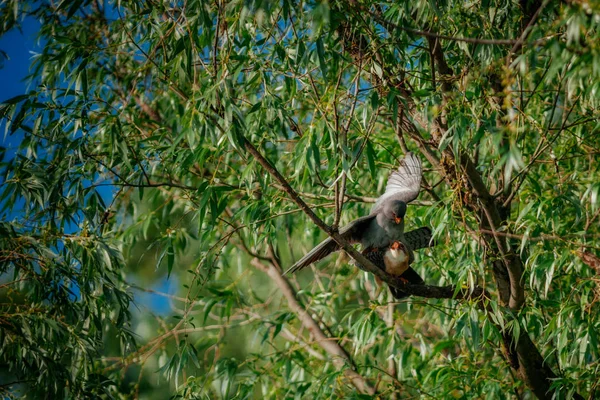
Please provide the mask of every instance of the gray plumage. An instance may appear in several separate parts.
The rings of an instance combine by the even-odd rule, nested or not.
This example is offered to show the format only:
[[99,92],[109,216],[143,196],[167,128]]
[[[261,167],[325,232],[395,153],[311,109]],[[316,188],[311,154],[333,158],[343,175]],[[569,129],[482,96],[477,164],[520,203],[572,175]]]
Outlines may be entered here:
[[[350,243],[360,243],[364,249],[369,248],[381,248],[386,247],[394,240],[404,241],[404,218],[406,211],[406,204],[417,198],[419,192],[422,174],[421,160],[411,152],[400,162],[398,169],[391,174],[388,180],[385,192],[375,203],[370,214],[355,220],[340,230],[340,235]],[[339,245],[331,238],[327,238],[289,268],[284,274],[293,273],[315,262],[340,249]]]
[[372,209],[371,214],[376,213],[386,204],[394,200],[402,201],[406,204],[416,199],[419,193],[422,176],[422,165],[420,159],[413,153],[408,153],[405,158],[401,161],[398,169],[390,174],[384,194],[379,197]]

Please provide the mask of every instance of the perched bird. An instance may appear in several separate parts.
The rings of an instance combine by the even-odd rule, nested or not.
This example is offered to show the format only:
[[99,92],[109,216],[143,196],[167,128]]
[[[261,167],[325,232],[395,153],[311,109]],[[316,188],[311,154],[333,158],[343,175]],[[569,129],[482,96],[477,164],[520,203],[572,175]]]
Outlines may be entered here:
[[[414,259],[414,255],[409,246],[399,241],[393,241],[389,246],[380,248],[369,248],[364,250],[362,254],[376,266],[391,275],[398,276],[403,280],[412,284],[424,284],[423,280],[419,275],[410,265]],[[395,299],[403,299],[410,296],[406,292],[390,286],[390,290]],[[365,270],[363,266],[357,263],[358,268]],[[429,230],[428,228],[420,228],[420,231],[424,229]],[[428,234],[431,235],[431,230]]]
[[[422,228],[404,234],[404,220],[407,204],[415,199],[419,194],[422,175],[422,168],[420,159],[412,153],[408,153],[400,163],[399,168],[390,175],[384,194],[376,201],[369,215],[356,219],[340,230],[340,235],[350,243],[360,243],[364,249],[373,248],[384,248],[389,246],[393,241],[418,242],[423,234]],[[331,238],[327,238],[287,270],[284,274],[293,273],[315,262],[340,249],[339,245]],[[425,241],[425,245],[420,247],[414,246],[412,250],[428,246],[429,242]]]

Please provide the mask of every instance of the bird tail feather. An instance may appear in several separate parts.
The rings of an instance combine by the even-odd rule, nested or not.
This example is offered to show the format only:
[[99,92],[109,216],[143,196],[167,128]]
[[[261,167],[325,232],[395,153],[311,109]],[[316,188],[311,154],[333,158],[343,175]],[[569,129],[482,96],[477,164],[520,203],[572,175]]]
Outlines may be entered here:
[[404,235],[405,240],[411,249],[414,250],[435,246],[435,243],[432,239],[432,231],[427,227],[422,227],[408,232],[407,231]]
[[333,239],[329,238],[322,242],[314,248],[283,273],[283,275],[294,273],[303,268],[324,258],[332,252],[336,251],[339,247]]

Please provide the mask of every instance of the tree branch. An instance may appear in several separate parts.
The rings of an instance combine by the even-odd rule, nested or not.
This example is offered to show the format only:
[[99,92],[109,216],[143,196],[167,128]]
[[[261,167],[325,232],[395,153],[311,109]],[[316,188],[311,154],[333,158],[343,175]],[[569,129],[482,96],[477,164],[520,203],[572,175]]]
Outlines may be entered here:
[[441,286],[425,285],[419,285],[406,283],[398,277],[385,274],[387,275],[383,280],[388,284],[411,295],[426,298],[439,299],[472,300],[478,302],[491,299],[491,296],[485,289],[478,286],[471,288],[458,288],[454,285]]
[[282,188],[298,206],[316,225],[330,236],[337,243],[355,260],[363,266],[370,272],[384,280],[386,275],[385,272],[378,268],[361,254],[345,240],[340,236],[338,232],[329,226],[315,214],[312,210],[300,197],[287,181],[271,163],[244,137],[242,137],[245,148],[282,187]]
[[[492,263],[501,301],[515,311],[519,311],[524,303],[524,290],[522,282],[523,264],[518,254],[513,251],[511,245],[497,233],[497,229],[505,226],[510,213],[508,207],[504,205],[491,194],[475,164],[466,151],[459,150],[459,154],[453,154],[453,150],[447,147],[439,158],[432,148],[439,147],[441,136],[446,124],[438,118],[431,121],[425,118],[418,110],[405,81],[399,79],[397,70],[384,69],[384,77],[390,86],[401,92],[402,100],[398,101],[398,116],[399,120],[397,134],[402,144],[402,133],[406,132],[414,141],[423,154],[440,173],[453,189],[458,191],[465,205],[478,214],[481,229],[492,232],[493,240],[487,240],[487,246],[497,260]],[[505,331],[503,345],[508,362],[518,371],[519,375],[538,398],[543,399],[552,397],[551,383],[556,376],[547,364],[537,348],[525,332],[516,338],[509,332]],[[450,38],[424,31],[415,32],[392,24],[353,1],[355,7],[370,14],[389,30],[390,27],[421,35],[430,38],[454,40],[461,40],[457,38]],[[428,291],[426,287],[412,288],[390,282],[382,277],[381,279],[406,292],[415,295],[450,295],[449,291],[435,293]],[[444,68],[443,55],[438,43],[434,42],[431,48],[432,58],[439,67]],[[419,124],[425,129],[431,131],[431,139],[426,141],[415,124]],[[464,40],[467,42],[485,44],[487,42],[478,40]],[[375,76],[372,80],[378,84],[380,77]],[[534,14],[529,21],[534,21]],[[518,41],[511,41],[512,46]],[[527,35],[522,35],[523,41]]]
[[267,274],[271,279],[279,288],[286,299],[290,308],[297,316],[300,321],[310,332],[316,341],[332,358],[333,363],[340,369],[347,365],[351,368],[346,368],[343,373],[347,377],[351,380],[353,384],[360,392],[372,395],[376,393],[375,389],[368,383],[366,379],[355,371],[356,365],[350,356],[337,341],[330,338],[326,335],[317,323],[300,303],[296,296],[295,291],[286,278],[281,275],[281,271],[271,264],[265,265],[256,258],[250,262],[253,266]]

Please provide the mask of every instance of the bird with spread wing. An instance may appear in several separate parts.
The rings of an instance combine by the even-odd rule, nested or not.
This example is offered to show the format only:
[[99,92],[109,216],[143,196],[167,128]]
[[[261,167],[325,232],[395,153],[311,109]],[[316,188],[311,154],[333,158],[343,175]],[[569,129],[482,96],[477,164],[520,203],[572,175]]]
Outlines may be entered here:
[[[431,246],[431,231],[427,228],[420,228],[404,234],[404,219],[406,212],[407,204],[416,199],[419,193],[422,176],[422,168],[420,159],[414,153],[408,153],[401,162],[397,170],[390,175],[384,194],[378,198],[369,215],[356,219],[340,230],[340,235],[350,243],[360,243],[364,249],[363,254],[385,251],[395,241],[403,243],[408,247],[407,252],[412,255],[412,250]],[[293,273],[325,257],[341,248],[332,238],[327,238],[287,270],[284,274]]]

